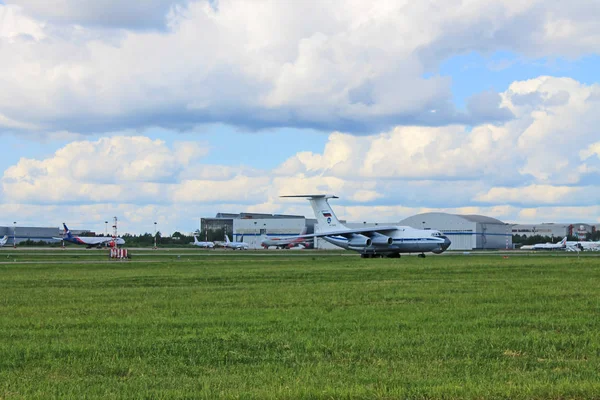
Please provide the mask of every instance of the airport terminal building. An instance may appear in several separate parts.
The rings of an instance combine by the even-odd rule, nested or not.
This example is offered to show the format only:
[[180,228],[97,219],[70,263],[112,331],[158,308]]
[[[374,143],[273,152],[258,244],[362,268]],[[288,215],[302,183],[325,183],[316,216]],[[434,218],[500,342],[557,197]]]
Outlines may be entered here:
[[17,244],[24,241],[30,240],[35,242],[42,241],[50,243],[56,242],[53,237],[61,237],[61,230],[57,227],[24,227],[16,225],[18,226],[0,226],[0,238],[6,235],[9,237],[8,241],[6,245],[13,245],[13,235]]

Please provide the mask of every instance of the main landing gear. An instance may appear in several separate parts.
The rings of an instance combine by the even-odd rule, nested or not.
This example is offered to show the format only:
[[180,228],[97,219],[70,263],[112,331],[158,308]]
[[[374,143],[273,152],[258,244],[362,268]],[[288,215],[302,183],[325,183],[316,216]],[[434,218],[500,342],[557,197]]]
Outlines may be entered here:
[[361,258],[382,258],[383,256],[382,254],[368,253],[361,253]]
[[424,258],[427,256],[423,253],[419,254],[418,253],[418,257],[420,258]]

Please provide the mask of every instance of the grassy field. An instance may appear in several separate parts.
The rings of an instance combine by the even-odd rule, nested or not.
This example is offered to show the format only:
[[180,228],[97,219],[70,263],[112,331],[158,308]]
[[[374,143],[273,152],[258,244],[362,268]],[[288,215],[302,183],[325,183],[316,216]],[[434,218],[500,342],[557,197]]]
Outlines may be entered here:
[[404,257],[400,259],[361,259],[356,256],[307,256],[240,253],[199,257],[188,254],[159,253],[134,257],[133,262],[106,263],[102,252],[67,253],[51,256],[2,251],[0,261],[16,262],[0,265],[0,399],[65,398],[419,398],[556,398],[600,398],[600,257],[545,257],[457,256]]

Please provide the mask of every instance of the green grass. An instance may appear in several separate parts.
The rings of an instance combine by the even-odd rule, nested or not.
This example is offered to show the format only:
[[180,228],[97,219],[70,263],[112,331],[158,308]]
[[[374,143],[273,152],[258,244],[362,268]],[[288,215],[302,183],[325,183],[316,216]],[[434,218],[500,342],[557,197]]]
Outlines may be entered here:
[[29,264],[22,262],[0,265],[0,399],[37,398],[459,398],[600,398],[600,257],[548,257],[454,256],[404,257],[399,260],[333,256],[266,256],[242,254],[204,257],[146,257],[157,262],[82,264],[71,258],[68,264]]

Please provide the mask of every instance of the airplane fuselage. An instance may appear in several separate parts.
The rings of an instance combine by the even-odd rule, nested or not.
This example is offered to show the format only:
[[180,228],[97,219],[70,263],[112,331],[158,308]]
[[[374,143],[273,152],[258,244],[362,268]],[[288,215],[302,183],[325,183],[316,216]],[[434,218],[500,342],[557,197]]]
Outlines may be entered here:
[[236,250],[247,250],[249,246],[248,245],[247,243],[241,242],[228,242],[230,243],[226,243],[225,247],[228,248],[230,248]]
[[212,248],[214,247],[214,243],[212,242],[197,242],[193,243],[195,246],[203,248]]
[[[85,245],[89,248],[93,247],[97,247],[108,246],[113,240],[105,237],[83,237],[73,236],[70,238],[66,237],[61,240],[68,242],[80,245]],[[117,245],[121,245],[125,244],[124,239],[120,238],[116,238],[115,241]]]

